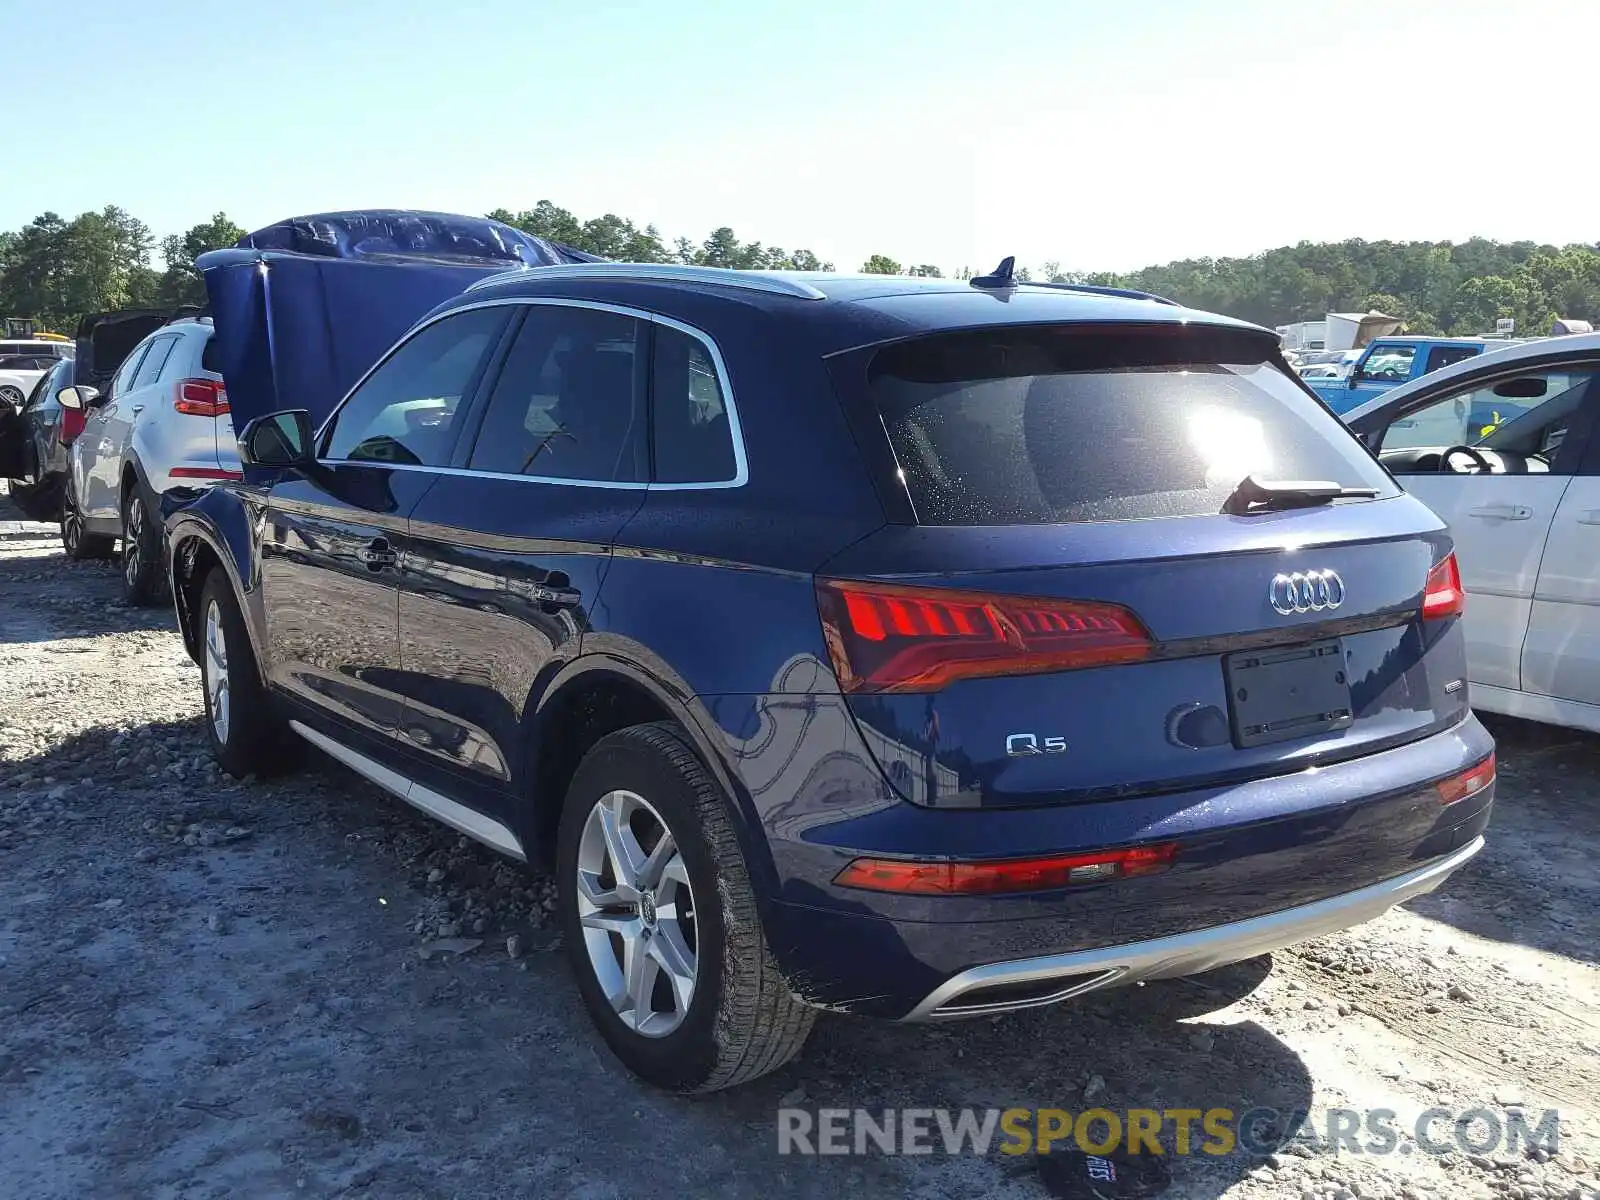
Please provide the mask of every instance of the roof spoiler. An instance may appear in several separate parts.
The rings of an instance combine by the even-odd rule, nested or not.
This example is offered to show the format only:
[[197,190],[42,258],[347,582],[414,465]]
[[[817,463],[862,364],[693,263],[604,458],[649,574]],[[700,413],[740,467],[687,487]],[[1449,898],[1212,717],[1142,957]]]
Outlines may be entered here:
[[1015,274],[1015,256],[1006,256],[993,272],[969,279],[970,286],[985,290],[1001,290],[1014,289],[1025,281],[1029,286],[1080,293],[1149,301],[1177,307],[1176,301],[1149,292],[1105,286],[1065,282],[1037,282],[1029,280],[1018,280]]

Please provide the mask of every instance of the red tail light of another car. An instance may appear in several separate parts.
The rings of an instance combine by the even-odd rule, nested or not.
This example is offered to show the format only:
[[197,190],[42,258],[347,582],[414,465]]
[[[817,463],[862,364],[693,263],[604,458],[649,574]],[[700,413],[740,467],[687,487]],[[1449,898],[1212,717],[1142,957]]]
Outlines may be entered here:
[[220,381],[197,378],[180,380],[175,385],[174,407],[177,412],[195,416],[216,417],[230,413],[230,407],[224,385]]

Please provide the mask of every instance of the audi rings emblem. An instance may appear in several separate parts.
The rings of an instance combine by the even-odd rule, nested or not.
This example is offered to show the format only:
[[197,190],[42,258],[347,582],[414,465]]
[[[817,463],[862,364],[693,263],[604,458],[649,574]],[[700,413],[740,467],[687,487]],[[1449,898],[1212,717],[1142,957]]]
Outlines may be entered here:
[[1340,576],[1334,570],[1313,570],[1308,572],[1280,573],[1272,579],[1269,591],[1270,606],[1277,612],[1284,615],[1329,611],[1339,608],[1345,599],[1345,586]]

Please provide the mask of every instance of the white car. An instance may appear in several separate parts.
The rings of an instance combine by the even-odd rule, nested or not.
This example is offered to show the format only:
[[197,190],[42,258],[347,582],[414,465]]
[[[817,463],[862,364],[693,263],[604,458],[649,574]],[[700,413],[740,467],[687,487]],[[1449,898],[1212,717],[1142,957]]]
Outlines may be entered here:
[[1532,341],[1470,358],[1390,390],[1347,414],[1346,421],[1409,491],[1423,500],[1451,527],[1467,601],[1465,626],[1472,704],[1483,710],[1600,732],[1600,433],[1600,335],[1588,334]]
[[115,539],[120,539],[125,597],[130,604],[141,605],[157,602],[165,589],[161,497],[168,492],[195,492],[221,480],[242,478],[226,388],[213,360],[212,323],[208,316],[170,321],[145,337],[124,359],[103,394],[85,386],[63,389],[60,403],[86,412],[83,430],[73,442],[63,501],[63,541],[70,557],[89,557],[108,553]]
[[19,411],[38,380],[62,358],[70,358],[73,354],[73,346],[70,342],[40,339],[0,341],[0,403]]

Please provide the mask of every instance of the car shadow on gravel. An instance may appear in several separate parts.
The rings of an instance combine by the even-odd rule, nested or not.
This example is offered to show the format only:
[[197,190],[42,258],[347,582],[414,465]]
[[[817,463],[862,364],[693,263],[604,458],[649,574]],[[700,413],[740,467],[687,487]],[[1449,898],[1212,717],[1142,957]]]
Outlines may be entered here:
[[[217,1187],[271,1159],[264,1182],[309,1178],[305,1195],[508,1195],[460,1164],[501,1162],[513,1185],[537,1191],[571,1172],[595,1196],[640,1194],[661,1162],[689,1195],[1049,1195],[1037,1155],[1003,1153],[1000,1133],[985,1153],[947,1153],[936,1131],[933,1154],[801,1157],[779,1154],[779,1109],[979,1109],[1107,1109],[1125,1121],[1129,1109],[1282,1113],[1253,1131],[1263,1153],[1292,1133],[1290,1115],[1311,1108],[1312,1080],[1298,1055],[1261,1025],[1234,1013],[1207,1019],[1257,988],[1271,966],[1264,958],[1199,977],[1096,993],[1071,1004],[991,1019],[916,1026],[823,1015],[801,1057],[774,1075],[735,1091],[683,1100],[638,1083],[607,1054],[575,995],[550,925],[550,881],[436,825],[315,754],[305,771],[276,781],[231,781],[210,766],[200,718],[83,731],[50,749],[0,768],[0,860],[21,869],[11,886],[59,911],[57,941],[28,951],[29,1011],[7,1013],[17,1069],[38,1063],[46,1074],[10,1082],[19,1103],[45,1085],[44,1107],[90,1103],[111,1140],[66,1142],[81,1163],[160,1190],[206,1162]],[[1161,1127],[1174,1196],[1216,1198],[1260,1164],[1256,1155],[1203,1153],[1208,1137],[1196,1117],[1190,1154],[1177,1157],[1174,1120]],[[65,1072],[80,1061],[120,1084],[110,1094]],[[35,944],[27,905],[16,911],[14,955]],[[455,1164],[448,1183],[432,1174],[444,1162]],[[56,857],[36,857],[53,835]]]
[[[695,1102],[724,1120],[726,1136],[781,1167],[793,1161],[777,1154],[779,1109],[798,1109],[816,1122],[823,1110],[864,1110],[879,1122],[884,1110],[975,1110],[980,1121],[987,1110],[1064,1110],[1070,1123],[1088,1109],[1103,1109],[1125,1125],[1132,1109],[1162,1113],[1160,1140],[1174,1193],[1189,1197],[1219,1197],[1290,1139],[1312,1101],[1312,1077],[1297,1054],[1254,1020],[1208,1023],[1202,1019],[1255,989],[1271,966],[1265,958],[1196,980],[1174,980],[1106,992],[1065,1005],[1005,1016],[935,1025],[903,1025],[825,1015],[800,1058],[774,1076],[742,1089]],[[1007,1181],[1059,1193],[1054,1170],[1030,1147],[998,1133],[985,1156],[974,1156],[968,1148],[949,1156],[935,1124],[932,1155],[920,1161],[941,1175],[942,1194],[988,1194]],[[1253,1153],[1235,1146],[1226,1152],[1202,1130],[1201,1114],[1226,1109],[1230,1127],[1249,1126]],[[1178,1110],[1191,1110],[1191,1137],[1186,1154],[1177,1154]],[[1056,1143],[1057,1160],[1071,1141]]]
[[1582,731],[1484,714],[1482,720],[1496,738],[1498,776],[1495,806],[1482,853],[1436,891],[1409,901],[1405,908],[1484,939],[1517,944],[1580,961],[1600,964],[1600,945],[1593,936],[1595,914],[1600,898],[1600,738]]

